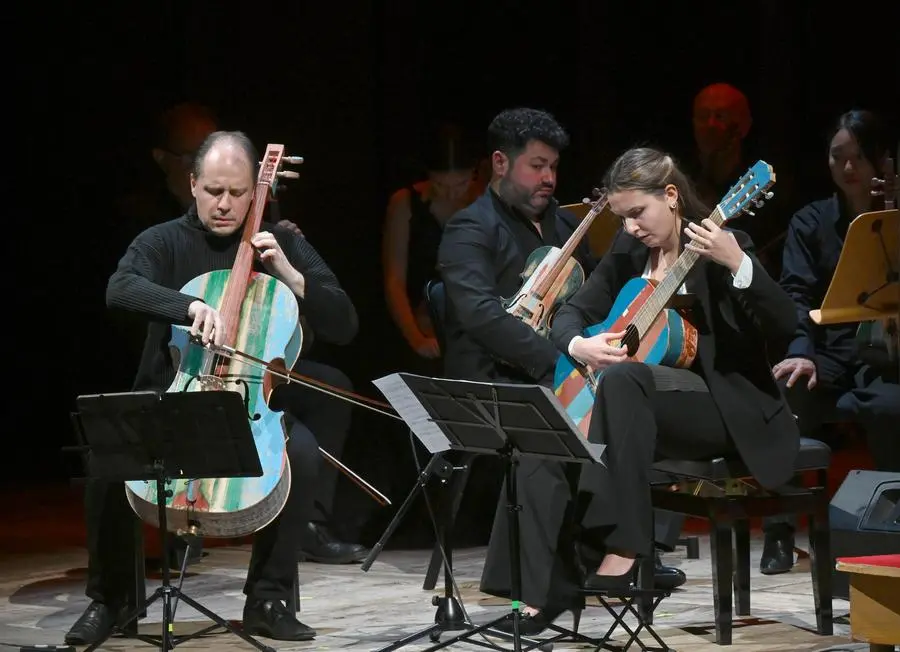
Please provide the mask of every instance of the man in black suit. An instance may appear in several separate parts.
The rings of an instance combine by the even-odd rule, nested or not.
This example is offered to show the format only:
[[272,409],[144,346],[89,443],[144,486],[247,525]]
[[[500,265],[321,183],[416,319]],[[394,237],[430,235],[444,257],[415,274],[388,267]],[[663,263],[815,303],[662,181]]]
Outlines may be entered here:
[[[528,254],[542,246],[562,247],[579,223],[577,216],[560,208],[554,197],[560,153],[568,144],[569,136],[550,114],[538,110],[521,108],[504,111],[495,117],[487,130],[493,176],[484,194],[472,204],[452,217],[445,225],[437,261],[447,294],[445,333],[446,340],[445,375],[474,381],[540,383],[550,385],[559,353],[556,347],[526,324],[506,312],[500,298],[513,296],[520,288]],[[486,560],[483,586],[495,587],[507,582],[508,561],[502,557],[507,547],[501,540],[506,536],[504,505],[500,505],[493,529],[491,551]],[[548,496],[553,488],[569,481],[559,468],[522,461],[520,473],[545,473]],[[563,515],[540,514],[522,520],[522,538],[543,532],[542,519],[560,520]],[[657,584],[676,587],[685,581],[683,572],[657,564]],[[595,265],[585,239],[581,240],[574,254],[588,276]],[[548,594],[552,594],[550,568],[526,568],[522,571],[542,579]],[[681,524],[671,529],[677,534]]]

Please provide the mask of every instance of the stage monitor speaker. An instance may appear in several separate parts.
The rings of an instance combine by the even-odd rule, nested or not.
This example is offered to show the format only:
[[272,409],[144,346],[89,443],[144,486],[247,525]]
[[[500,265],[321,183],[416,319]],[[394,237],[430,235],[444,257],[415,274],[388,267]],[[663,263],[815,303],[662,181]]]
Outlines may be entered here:
[[832,499],[829,509],[832,554],[833,596],[849,600],[849,578],[847,573],[834,570],[834,560],[841,557],[892,554],[900,553],[900,473],[859,470],[851,470]]

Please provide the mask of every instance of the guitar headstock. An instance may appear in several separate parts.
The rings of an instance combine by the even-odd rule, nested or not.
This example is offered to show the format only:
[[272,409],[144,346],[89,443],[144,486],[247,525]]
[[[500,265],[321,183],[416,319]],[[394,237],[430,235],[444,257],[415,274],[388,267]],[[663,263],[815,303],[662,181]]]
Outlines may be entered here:
[[285,164],[301,165],[304,161],[303,157],[295,156],[285,156],[285,145],[269,143],[260,165],[257,184],[258,188],[264,186],[274,198],[280,178],[299,178],[299,174],[293,171],[283,169]]
[[749,209],[751,205],[758,208],[774,196],[768,189],[775,183],[775,175],[773,167],[764,161],[760,160],[750,168],[729,190],[716,206],[724,221],[732,219],[742,213],[753,214]]

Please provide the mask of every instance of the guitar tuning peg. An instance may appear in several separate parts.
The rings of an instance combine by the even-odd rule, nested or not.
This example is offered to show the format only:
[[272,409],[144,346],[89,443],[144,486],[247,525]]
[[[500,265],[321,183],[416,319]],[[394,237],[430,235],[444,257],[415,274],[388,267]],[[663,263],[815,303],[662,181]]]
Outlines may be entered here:
[[582,201],[583,203],[588,204],[592,203],[591,199],[586,197],[582,199]]
[[744,209],[746,210],[744,211],[747,215],[754,216],[755,216],[755,213],[752,211]]
[[277,171],[277,176],[281,178],[297,179],[300,177],[299,173],[292,171]]
[[304,157],[298,156],[284,156],[282,159],[285,163],[297,165],[304,163]]
[[601,193],[601,190],[598,188],[593,188],[592,191],[592,195],[596,198],[600,197]]
[[772,199],[773,195],[774,197],[774,192],[770,191],[764,194],[765,199],[768,200]]

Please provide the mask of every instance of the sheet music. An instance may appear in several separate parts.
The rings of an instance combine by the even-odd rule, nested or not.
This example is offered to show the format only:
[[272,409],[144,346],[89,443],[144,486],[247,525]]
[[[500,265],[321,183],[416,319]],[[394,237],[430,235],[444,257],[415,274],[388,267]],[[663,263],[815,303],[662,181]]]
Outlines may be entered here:
[[395,373],[372,381],[388,401],[431,454],[445,451],[450,449],[450,442],[437,424],[432,421],[428,412],[399,374]]

